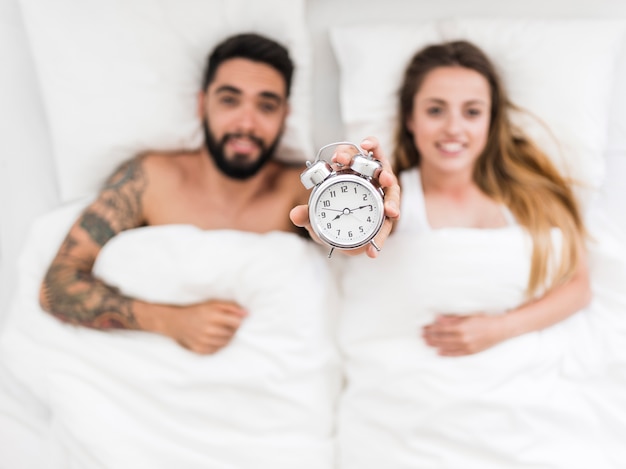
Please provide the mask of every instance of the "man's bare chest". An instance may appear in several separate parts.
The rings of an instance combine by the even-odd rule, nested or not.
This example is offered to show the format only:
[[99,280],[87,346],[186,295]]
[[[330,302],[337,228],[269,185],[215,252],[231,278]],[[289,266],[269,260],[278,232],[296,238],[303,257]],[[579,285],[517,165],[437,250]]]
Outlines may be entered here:
[[263,233],[271,231],[296,231],[289,218],[289,212],[293,205],[287,197],[273,197],[262,200],[252,201],[248,204],[244,205],[226,201],[220,203],[213,201],[201,201],[193,202],[184,198],[176,200],[170,200],[157,206],[152,207],[146,212],[150,215],[147,220],[148,225],[179,224],[190,224],[206,230],[229,229]]

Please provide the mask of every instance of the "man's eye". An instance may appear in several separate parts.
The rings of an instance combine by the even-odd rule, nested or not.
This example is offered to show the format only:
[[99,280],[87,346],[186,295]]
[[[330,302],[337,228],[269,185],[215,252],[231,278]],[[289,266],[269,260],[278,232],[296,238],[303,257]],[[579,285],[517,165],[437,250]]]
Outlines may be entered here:
[[234,96],[222,96],[220,99],[220,103],[226,105],[236,105],[238,101],[237,100]]
[[278,104],[271,102],[261,102],[259,106],[260,110],[265,113],[271,113],[275,112],[278,108]]

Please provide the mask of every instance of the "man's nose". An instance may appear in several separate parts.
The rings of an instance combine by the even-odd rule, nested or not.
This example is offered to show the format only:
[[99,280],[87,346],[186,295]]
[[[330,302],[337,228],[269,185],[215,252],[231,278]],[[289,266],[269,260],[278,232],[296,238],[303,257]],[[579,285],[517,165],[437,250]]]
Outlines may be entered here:
[[256,124],[256,114],[254,108],[251,106],[245,105],[241,107],[237,122],[237,126],[240,131],[249,131],[254,129]]

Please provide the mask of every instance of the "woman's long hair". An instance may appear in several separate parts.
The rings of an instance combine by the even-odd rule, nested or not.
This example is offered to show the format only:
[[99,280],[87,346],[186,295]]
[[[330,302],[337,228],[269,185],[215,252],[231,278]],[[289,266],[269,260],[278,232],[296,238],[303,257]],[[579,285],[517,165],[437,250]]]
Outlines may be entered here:
[[[490,127],[486,145],[474,168],[473,179],[481,190],[496,201],[503,203],[509,208],[517,220],[529,233],[533,240],[532,260],[527,292],[530,296],[547,285],[553,286],[571,278],[581,260],[581,248],[585,231],[579,207],[569,182],[559,172],[548,156],[518,129],[513,126],[508,113],[517,108],[510,102],[492,63],[480,49],[467,41],[453,41],[427,47],[415,54],[406,69],[399,95],[399,108],[395,138],[394,159],[396,173],[420,165],[420,155],[406,123],[413,113],[414,97],[428,73],[437,67],[458,66],[477,71],[488,81],[491,93]],[[561,228],[563,240],[560,264],[551,276],[551,263],[556,257],[553,248],[551,233],[553,227]]]

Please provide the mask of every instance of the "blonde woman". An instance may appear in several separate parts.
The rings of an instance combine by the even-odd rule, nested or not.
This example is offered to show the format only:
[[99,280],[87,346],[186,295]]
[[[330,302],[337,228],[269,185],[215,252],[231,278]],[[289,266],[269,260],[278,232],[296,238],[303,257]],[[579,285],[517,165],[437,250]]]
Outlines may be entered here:
[[544,153],[509,122],[511,106],[491,63],[476,46],[462,41],[433,45],[418,52],[409,63],[401,88],[394,161],[402,189],[400,217],[376,261],[358,256],[348,259],[341,278],[343,301],[338,321],[338,342],[344,357],[346,383],[338,415],[339,466],[346,469],[473,468],[565,468],[610,467],[602,436],[606,434],[588,395],[569,372],[579,370],[584,377],[598,357],[588,356],[591,340],[603,340],[589,325],[591,298],[583,222],[572,190]]
[[[567,180],[561,176],[546,154],[511,124],[508,115],[512,106],[491,62],[480,49],[467,41],[456,41],[427,47],[416,54],[408,65],[401,88],[394,157],[403,188],[402,217],[396,231],[418,231],[451,228],[495,229],[518,223],[531,235],[533,243],[531,266],[527,289],[527,302],[505,314],[489,315],[479,313],[460,316],[441,314],[423,329],[423,339],[441,355],[454,356],[476,353],[515,336],[545,328],[566,318],[587,305],[591,298],[590,286],[583,245],[585,231],[577,202]],[[557,249],[552,240],[553,228],[559,228],[562,235],[561,249]]]

